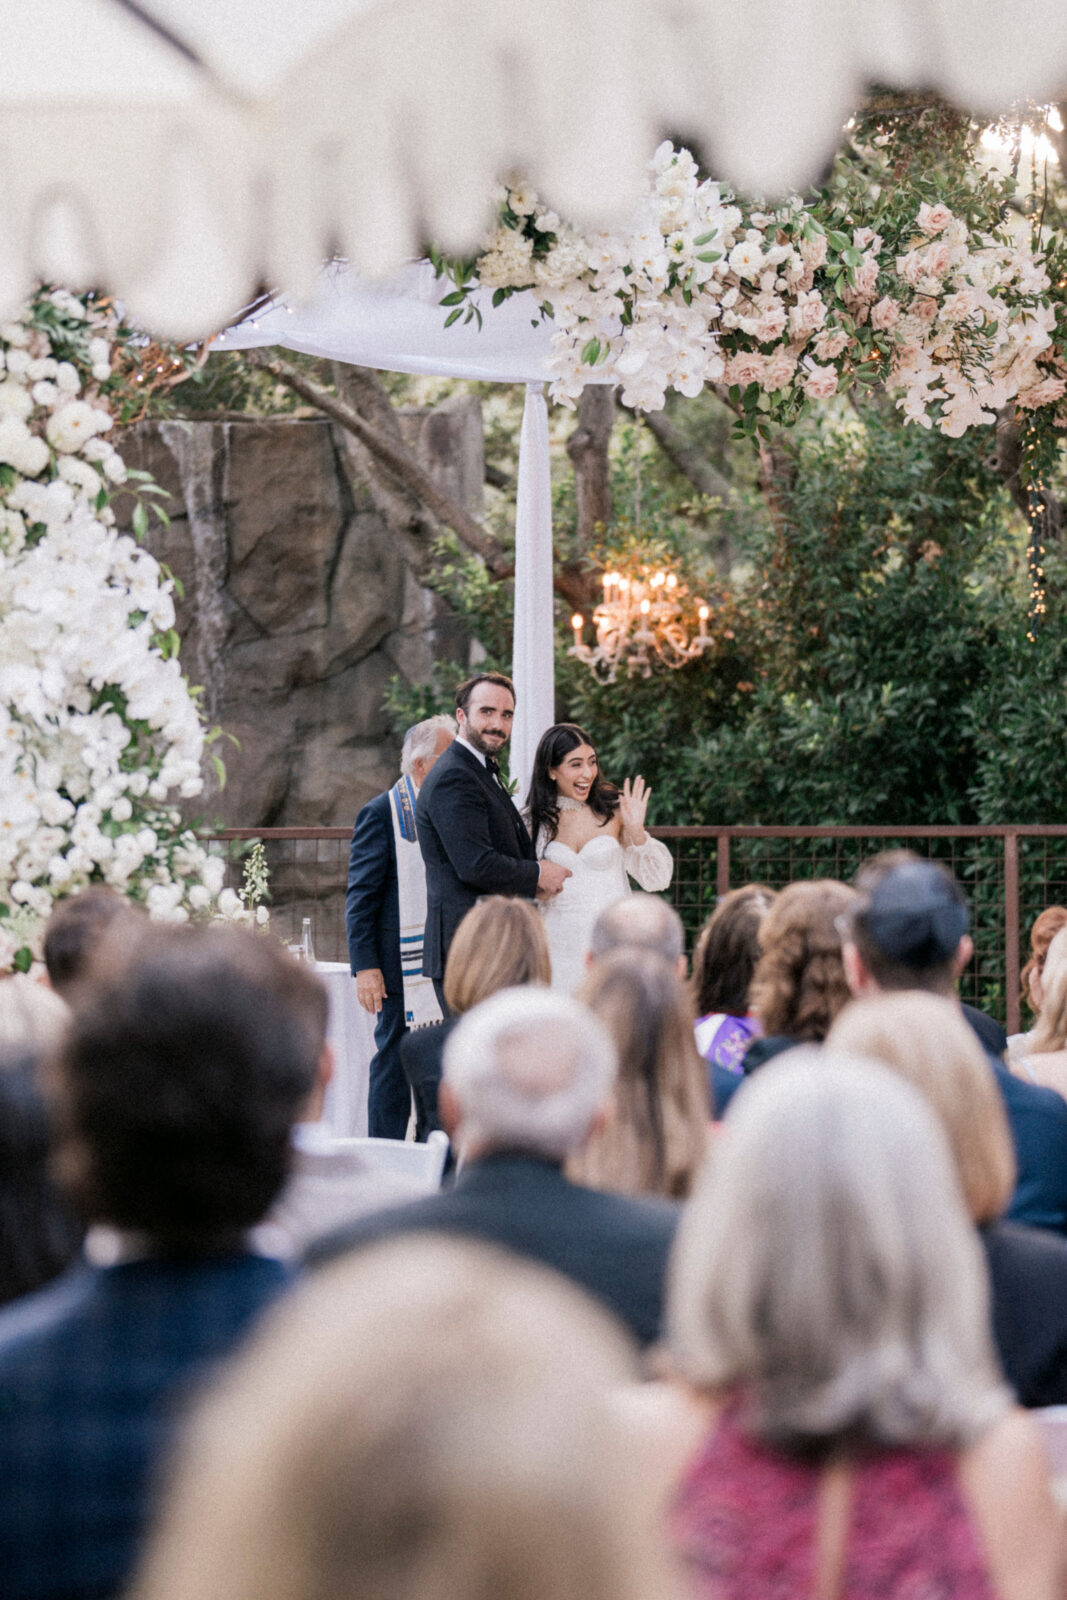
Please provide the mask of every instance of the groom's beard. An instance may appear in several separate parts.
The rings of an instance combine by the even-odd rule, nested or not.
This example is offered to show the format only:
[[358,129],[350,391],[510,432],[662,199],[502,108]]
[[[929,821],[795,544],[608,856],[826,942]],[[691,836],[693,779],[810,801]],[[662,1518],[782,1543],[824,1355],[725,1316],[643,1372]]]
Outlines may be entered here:
[[490,738],[486,743],[486,734],[469,728],[465,735],[467,741],[484,755],[496,757],[506,746],[509,738],[508,733],[496,738]]

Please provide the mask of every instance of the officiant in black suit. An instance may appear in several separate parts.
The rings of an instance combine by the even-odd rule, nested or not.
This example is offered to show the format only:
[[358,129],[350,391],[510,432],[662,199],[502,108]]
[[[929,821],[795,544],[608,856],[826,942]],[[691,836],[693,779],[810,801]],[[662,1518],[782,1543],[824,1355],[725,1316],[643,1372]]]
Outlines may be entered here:
[[460,735],[436,764],[419,792],[416,813],[419,842],[426,868],[427,902],[423,973],[432,978],[444,1011],[442,982],[449,946],[460,921],[481,895],[502,894],[546,899],[559,892],[570,871],[550,861],[536,861],[533,841],[500,775],[496,759],[511,735],[516,697],[511,680],[493,671],[468,679],[456,690],[456,715]]

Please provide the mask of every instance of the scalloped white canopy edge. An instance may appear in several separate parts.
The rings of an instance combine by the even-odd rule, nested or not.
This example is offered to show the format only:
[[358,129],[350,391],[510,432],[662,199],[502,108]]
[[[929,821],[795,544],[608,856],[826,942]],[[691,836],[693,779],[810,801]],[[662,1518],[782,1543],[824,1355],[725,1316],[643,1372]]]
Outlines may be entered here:
[[647,157],[664,133],[695,141],[718,175],[745,191],[774,194],[805,185],[819,173],[866,84],[932,87],[966,107],[994,115],[1024,95],[1046,102],[1067,85],[1067,4],[1060,0],[667,0],[310,0],[142,0],[143,6],[192,47],[209,70],[202,72],[109,0],[0,0],[0,310],[10,310],[41,274],[76,287],[96,283],[119,295],[139,322],[161,335],[188,337],[221,325],[260,281],[282,285],[299,299],[310,293],[323,258],[343,254],[363,273],[382,272],[417,254],[427,238],[458,252],[475,246],[487,220],[492,184],[505,168],[521,166],[558,209],[580,223],[609,223],[630,211]]

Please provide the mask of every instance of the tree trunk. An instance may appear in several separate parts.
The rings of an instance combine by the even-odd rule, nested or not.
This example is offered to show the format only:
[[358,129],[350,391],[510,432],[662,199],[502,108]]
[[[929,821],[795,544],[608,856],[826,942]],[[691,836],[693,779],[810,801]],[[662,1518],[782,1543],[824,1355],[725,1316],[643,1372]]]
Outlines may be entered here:
[[610,438],[615,417],[615,389],[607,384],[595,384],[584,388],[579,402],[577,425],[567,440],[566,449],[574,469],[578,517],[577,524],[577,542],[584,549],[594,545],[611,522],[612,512],[609,455]]

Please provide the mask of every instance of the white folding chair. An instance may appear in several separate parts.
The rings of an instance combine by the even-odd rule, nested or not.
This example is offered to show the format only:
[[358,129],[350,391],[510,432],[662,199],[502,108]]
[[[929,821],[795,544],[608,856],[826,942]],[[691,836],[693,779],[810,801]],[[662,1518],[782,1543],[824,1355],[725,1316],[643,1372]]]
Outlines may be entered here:
[[351,1150],[373,1165],[411,1180],[429,1192],[439,1189],[449,1148],[449,1139],[442,1130],[431,1131],[425,1144],[377,1137],[353,1137],[336,1140],[337,1150]]

